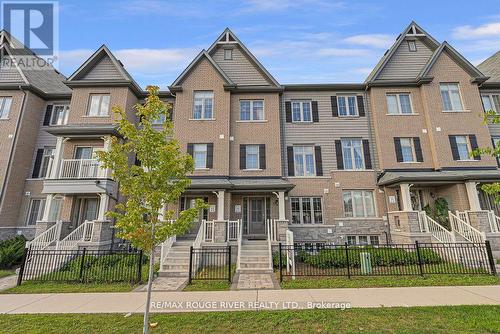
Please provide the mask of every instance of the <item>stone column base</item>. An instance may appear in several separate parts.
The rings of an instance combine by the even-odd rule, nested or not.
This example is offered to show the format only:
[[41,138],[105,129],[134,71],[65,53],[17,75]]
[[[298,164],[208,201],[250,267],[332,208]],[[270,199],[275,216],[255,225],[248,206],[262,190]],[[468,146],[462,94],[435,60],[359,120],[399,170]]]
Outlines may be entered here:
[[113,234],[112,228],[111,221],[94,221],[94,224],[92,234],[91,242],[104,242],[111,241]]

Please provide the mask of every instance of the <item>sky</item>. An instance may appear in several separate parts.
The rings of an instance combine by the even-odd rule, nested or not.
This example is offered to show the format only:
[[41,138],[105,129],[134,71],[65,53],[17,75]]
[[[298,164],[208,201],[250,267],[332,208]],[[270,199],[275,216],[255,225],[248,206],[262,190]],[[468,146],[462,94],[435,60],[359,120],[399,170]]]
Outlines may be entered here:
[[373,67],[402,30],[413,20],[440,42],[447,41],[475,65],[500,50],[500,2],[496,1],[471,0],[453,1],[444,0],[424,1],[377,1],[277,0],[165,1],[155,0],[87,1],[63,0],[59,2],[59,70],[68,77],[102,44],[106,44],[140,85],[154,84],[165,90],[201,50],[209,47],[225,28],[229,27],[281,84],[296,83],[339,83],[362,82]]

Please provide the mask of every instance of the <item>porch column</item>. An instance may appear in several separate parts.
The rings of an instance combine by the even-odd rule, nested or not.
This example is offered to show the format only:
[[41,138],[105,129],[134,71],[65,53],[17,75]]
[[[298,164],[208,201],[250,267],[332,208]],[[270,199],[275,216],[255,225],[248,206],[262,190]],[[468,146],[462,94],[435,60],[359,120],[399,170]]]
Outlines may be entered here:
[[400,184],[401,202],[402,200],[403,210],[401,211],[413,211],[412,204],[411,205],[410,185],[408,184]]
[[45,201],[45,205],[43,215],[41,221],[46,222],[48,222],[50,210],[52,203],[52,202],[54,195],[52,194],[48,194]]
[[476,182],[468,181],[469,182],[465,182],[466,189],[469,203],[471,212],[472,211],[480,211],[481,209],[477,188],[477,184]]
[[106,214],[108,206],[109,200],[109,195],[105,194],[107,193],[103,193],[101,194],[100,195],[99,208],[97,220],[100,221],[105,221],[106,219]]
[[[109,152],[111,149],[111,138],[109,137],[105,137],[104,140],[104,144],[103,149],[105,152]],[[109,178],[111,171],[109,168],[104,170],[104,177],[107,178]]]
[[278,198],[279,212],[279,220],[284,220],[286,219],[285,214],[285,195],[284,191],[279,191],[277,194]]
[[63,154],[62,149],[65,138],[63,137],[57,137],[56,145],[53,159],[52,160],[51,168],[50,173],[50,177],[51,179],[55,179],[59,177],[59,171]]
[[224,190],[220,190],[216,192],[215,193],[217,197],[217,220],[219,221],[223,221],[224,219],[224,214],[225,196],[225,192]]

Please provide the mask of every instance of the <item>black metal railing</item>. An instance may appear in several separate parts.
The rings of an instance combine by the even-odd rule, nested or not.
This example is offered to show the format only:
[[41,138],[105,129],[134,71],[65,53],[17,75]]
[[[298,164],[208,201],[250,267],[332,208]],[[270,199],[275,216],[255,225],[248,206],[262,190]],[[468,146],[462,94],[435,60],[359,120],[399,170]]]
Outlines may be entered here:
[[189,272],[189,284],[195,280],[226,280],[231,283],[234,270],[234,265],[231,264],[232,260],[231,255],[231,246],[220,247],[200,248],[193,248],[191,245],[190,249]]
[[73,282],[89,283],[104,282],[124,282],[137,283],[141,282],[142,266],[145,262],[142,251],[121,251],[99,250],[87,250],[86,248],[77,250],[36,250],[26,249],[24,255],[23,260],[18,279],[18,286],[24,281],[50,281]]
[[281,281],[286,276],[345,276],[349,277],[356,276],[411,275],[442,274],[495,274],[495,264],[493,259],[489,242],[479,244],[465,243],[442,244],[438,243],[429,243],[399,244],[370,246],[348,245],[335,245],[319,243],[296,243],[292,245],[286,245],[280,244],[273,249],[273,264],[275,269],[279,271]]

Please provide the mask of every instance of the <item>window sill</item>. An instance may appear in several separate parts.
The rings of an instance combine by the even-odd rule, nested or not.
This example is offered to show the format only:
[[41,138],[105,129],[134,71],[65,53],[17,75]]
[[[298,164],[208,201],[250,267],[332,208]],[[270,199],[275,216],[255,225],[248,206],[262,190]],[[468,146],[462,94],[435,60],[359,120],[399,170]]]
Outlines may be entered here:
[[386,113],[386,116],[418,116],[421,114],[417,113],[401,114],[394,114]]
[[314,124],[314,122],[312,121],[293,121],[290,123],[295,124],[299,124],[303,125],[310,124]]
[[442,110],[443,113],[469,113],[472,111],[468,110]]
[[267,120],[237,120],[236,123],[266,123],[269,121]]
[[256,169],[242,169],[242,171],[247,172],[256,172],[264,170],[259,168],[258,168]]
[[479,162],[482,160],[468,159],[464,159],[462,160],[456,160],[454,161],[461,162]]
[[0,121],[8,121],[11,119],[9,118],[0,118]]
[[334,218],[334,221],[347,221],[345,220],[352,221],[371,220],[382,220],[382,218],[374,216],[369,216],[365,217],[350,217],[338,218]]
[[88,118],[108,118],[111,116],[109,115],[84,115],[81,117]]
[[190,118],[189,121],[213,121],[217,120],[215,118],[199,119]]
[[331,179],[331,177],[329,176],[289,176],[286,178],[293,179]]
[[420,164],[423,162],[414,161],[410,161],[404,162],[405,161],[399,163],[406,164]]
[[210,170],[210,168],[195,168],[194,171],[206,171]]
[[341,119],[358,119],[361,117],[358,115],[349,115],[343,116],[339,115],[338,118]]
[[327,225],[323,223],[294,223],[290,222],[288,226],[291,227],[304,227],[302,228],[317,226],[317,227],[322,226],[323,226],[327,227],[332,228],[333,225]]
[[374,171],[373,169],[336,169],[331,171],[337,172],[341,171],[350,172],[359,172]]

